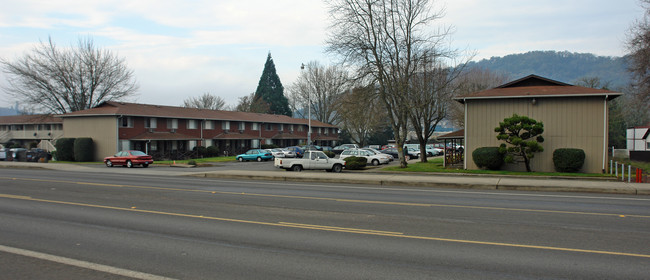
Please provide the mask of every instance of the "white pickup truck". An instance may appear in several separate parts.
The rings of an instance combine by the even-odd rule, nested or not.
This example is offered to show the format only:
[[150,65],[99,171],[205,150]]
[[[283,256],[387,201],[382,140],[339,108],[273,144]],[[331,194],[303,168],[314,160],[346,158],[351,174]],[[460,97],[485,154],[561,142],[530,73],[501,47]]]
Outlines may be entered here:
[[303,158],[276,158],[274,162],[275,167],[293,171],[312,170],[325,170],[328,172],[341,172],[345,165],[345,161],[339,159],[329,158],[326,154],[321,151],[306,151]]

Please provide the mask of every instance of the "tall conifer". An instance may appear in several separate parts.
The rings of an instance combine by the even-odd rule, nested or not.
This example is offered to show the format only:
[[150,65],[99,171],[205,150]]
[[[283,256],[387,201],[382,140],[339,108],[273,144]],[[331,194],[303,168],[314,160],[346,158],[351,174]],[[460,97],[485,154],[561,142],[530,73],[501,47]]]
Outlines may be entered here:
[[292,113],[289,106],[288,100],[284,94],[284,89],[276,72],[276,69],[270,52],[269,52],[262,75],[255,93],[255,100],[259,100],[261,98],[264,102],[268,104],[269,111],[266,113],[274,114],[292,116]]

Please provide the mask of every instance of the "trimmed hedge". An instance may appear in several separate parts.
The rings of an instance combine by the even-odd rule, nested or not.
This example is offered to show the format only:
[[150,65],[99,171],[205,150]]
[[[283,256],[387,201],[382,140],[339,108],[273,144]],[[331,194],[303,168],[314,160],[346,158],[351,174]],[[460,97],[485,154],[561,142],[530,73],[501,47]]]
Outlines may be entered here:
[[94,153],[94,147],[92,138],[76,138],[73,143],[74,156],[74,160],[78,162],[88,162],[93,161]]
[[553,153],[553,161],[555,168],[558,172],[567,172],[572,173],[577,172],[581,169],[584,164],[585,158],[585,153],[582,149],[568,148],[562,148],[560,149],[556,149]]
[[353,156],[343,159],[346,163],[345,168],[349,170],[360,170],[365,168],[367,163],[367,158],[365,157],[358,157]]
[[219,151],[217,146],[211,146],[207,147],[207,155],[210,157],[214,157],[219,156]]
[[56,157],[58,161],[74,161],[74,146],[75,138],[61,138],[56,141],[55,146],[57,150]]
[[486,168],[490,170],[499,170],[504,163],[504,158],[503,154],[499,152],[499,147],[482,147],[478,148],[472,152],[472,157],[475,164],[480,168]]

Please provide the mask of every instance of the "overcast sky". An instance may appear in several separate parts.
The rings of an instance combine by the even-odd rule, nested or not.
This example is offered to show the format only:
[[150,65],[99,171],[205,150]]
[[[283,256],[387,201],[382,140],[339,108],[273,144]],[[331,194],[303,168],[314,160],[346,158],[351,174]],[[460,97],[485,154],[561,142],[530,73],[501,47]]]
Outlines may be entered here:
[[[71,0],[41,1],[20,0],[16,1],[3,0],[0,6],[0,58],[13,60],[26,53],[40,41],[47,41],[49,35],[58,46],[68,46],[76,44],[80,36],[92,36],[97,46],[110,50],[124,58],[134,72],[140,87],[139,94],[129,101],[141,103],[180,106],[185,98],[209,93],[223,97],[230,104],[236,104],[238,99],[255,91],[268,53],[271,52],[278,74],[285,88],[293,83],[300,71],[300,65],[316,59],[322,64],[332,64],[336,59],[323,53],[328,23],[327,11],[322,0],[206,0],[184,1],[149,0],[75,1]],[[624,42],[627,31],[634,21],[642,17],[643,11],[637,0],[551,0],[539,1],[505,0],[437,0],[434,7],[446,11],[443,19],[433,24],[452,28],[451,43],[454,48],[476,51],[478,59],[537,50],[548,50],[592,53],[605,56],[621,56],[625,54]],[[14,102],[1,92],[0,107],[11,107]],[[0,83],[5,84],[3,72]]]

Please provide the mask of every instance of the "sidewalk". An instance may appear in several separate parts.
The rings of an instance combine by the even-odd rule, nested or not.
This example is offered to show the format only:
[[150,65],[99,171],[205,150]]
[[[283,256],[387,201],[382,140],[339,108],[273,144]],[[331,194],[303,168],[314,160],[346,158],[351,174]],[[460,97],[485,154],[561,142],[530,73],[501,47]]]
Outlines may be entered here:
[[373,171],[362,172],[344,171],[340,173],[331,173],[320,171],[289,172],[279,169],[271,171],[255,171],[231,169],[225,170],[212,170],[208,167],[204,168],[181,168],[158,167],[144,168],[98,168],[98,166],[86,166],[79,164],[47,163],[8,162],[0,161],[0,168],[36,168],[77,172],[101,172],[156,175],[163,176],[187,176],[209,178],[234,179],[299,182],[315,182],[349,184],[361,184],[426,187],[472,189],[536,191],[555,192],[573,192],[642,195],[650,195],[650,184],[632,183],[599,179],[553,178],[537,178],[513,176],[450,174],[428,174]]

